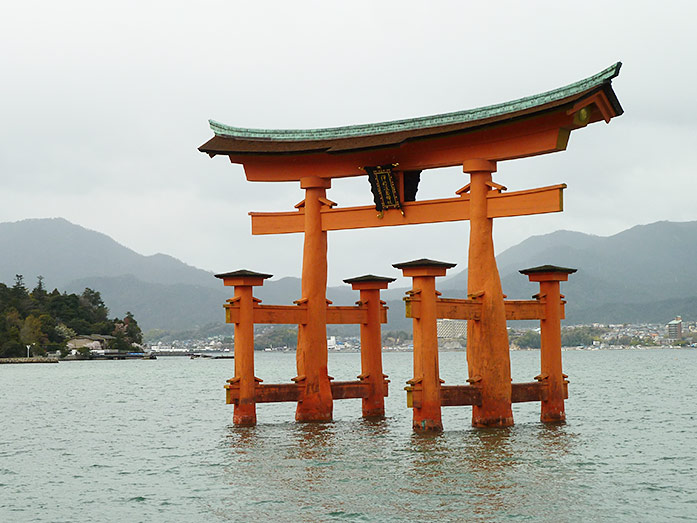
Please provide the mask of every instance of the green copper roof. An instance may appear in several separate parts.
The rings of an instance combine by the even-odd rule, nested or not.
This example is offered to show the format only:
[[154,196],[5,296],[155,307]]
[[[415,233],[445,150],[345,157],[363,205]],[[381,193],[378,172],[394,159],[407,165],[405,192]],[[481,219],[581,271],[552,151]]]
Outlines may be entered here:
[[[294,142],[301,141],[331,140],[401,132],[471,122],[495,117],[499,117],[565,99],[611,82],[619,73],[621,62],[617,63],[590,77],[569,85],[543,93],[507,102],[474,109],[423,117],[378,123],[314,129],[257,129],[233,127],[211,120],[209,125],[217,137],[247,140],[264,140]],[[621,115],[621,107],[617,113]]]

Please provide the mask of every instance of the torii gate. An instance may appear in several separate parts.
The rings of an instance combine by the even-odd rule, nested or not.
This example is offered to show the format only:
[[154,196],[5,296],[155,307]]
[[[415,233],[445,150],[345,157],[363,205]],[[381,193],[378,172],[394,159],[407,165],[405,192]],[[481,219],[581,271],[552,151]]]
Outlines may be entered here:
[[[476,381],[482,400],[473,409],[473,426],[508,426],[512,424],[510,363],[504,299],[494,253],[492,230],[493,218],[562,212],[564,184],[507,193],[491,178],[501,161],[566,150],[571,131],[598,121],[607,122],[624,113],[610,83],[621,70],[619,62],[593,76],[555,90],[501,104],[447,114],[382,123],[309,130],[270,130],[237,128],[210,121],[215,136],[198,149],[206,154],[227,156],[232,163],[243,164],[247,180],[268,182],[297,181],[306,196],[291,212],[251,213],[252,234],[304,233],[301,301],[308,322],[299,324],[296,382],[303,384],[295,416],[298,421],[327,421],[332,419],[332,392],[328,375],[326,333],[327,231],[465,220],[470,220],[468,295],[480,303],[476,319],[468,321],[468,382]],[[471,178],[452,198],[416,201],[418,183],[421,170],[459,165]],[[368,175],[376,206],[338,207],[325,194],[333,178]]]

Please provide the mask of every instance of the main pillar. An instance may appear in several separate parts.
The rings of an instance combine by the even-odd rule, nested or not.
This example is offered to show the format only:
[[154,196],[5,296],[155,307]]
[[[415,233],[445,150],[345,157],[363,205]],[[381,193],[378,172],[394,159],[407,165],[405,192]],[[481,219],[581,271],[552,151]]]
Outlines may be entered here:
[[327,253],[327,232],[322,230],[321,209],[326,199],[326,189],[331,187],[331,180],[317,177],[301,178],[301,188],[305,189],[304,212],[304,241],[302,275],[302,301],[307,303],[308,323],[299,325],[298,336],[298,345],[296,359],[298,376],[294,379],[302,386],[303,391],[296,410],[296,421],[307,422],[316,422],[331,421],[333,411],[332,396],[327,367],[326,315]]
[[413,286],[410,296],[419,300],[419,313],[413,316],[414,344],[414,378],[408,382],[420,398],[420,403],[413,402],[413,429],[418,432],[439,431],[443,430],[441,414],[441,383],[439,373],[439,367],[437,333],[437,292],[435,286],[435,278],[446,274],[447,269],[452,268],[455,264],[425,259],[395,264],[392,266],[402,270],[404,277],[413,277]]
[[495,258],[492,235],[493,221],[488,215],[487,196],[494,186],[491,173],[496,171],[496,162],[475,159],[464,162],[463,171],[470,174],[470,229],[468,271],[468,297],[480,297],[483,303],[480,320],[468,320],[467,337],[467,355],[469,383],[482,389],[482,405],[473,406],[472,425],[476,427],[504,427],[513,425],[511,402],[511,381],[510,360],[504,299]]
[[396,279],[371,275],[344,280],[344,282],[352,285],[352,290],[360,290],[360,304],[367,306],[367,322],[360,325],[361,347],[361,374],[357,377],[362,381],[367,382],[371,388],[368,397],[362,398],[362,414],[364,418],[383,418],[385,413],[384,401],[385,389],[385,380],[387,376],[383,374],[382,357],[381,318],[381,309],[380,290],[385,289]]
[[254,374],[254,299],[252,291],[253,286],[262,286],[264,280],[271,277],[272,275],[243,270],[217,275],[215,276],[223,280],[225,286],[234,286],[234,297],[230,302],[239,302],[239,316],[234,323],[235,375],[228,383],[233,387],[239,387],[239,400],[234,403],[233,414],[233,423],[238,426],[252,426],[256,425],[255,391],[257,379]]
[[547,384],[547,399],[541,402],[541,421],[548,423],[565,422],[565,410],[564,403],[566,382],[562,369],[561,338],[561,326],[562,298],[560,292],[560,281],[568,281],[568,275],[574,273],[575,269],[546,265],[518,271],[528,276],[530,282],[540,282],[540,292],[537,298],[544,302],[545,310],[545,318],[540,320],[541,340],[541,373],[538,378],[542,382]]

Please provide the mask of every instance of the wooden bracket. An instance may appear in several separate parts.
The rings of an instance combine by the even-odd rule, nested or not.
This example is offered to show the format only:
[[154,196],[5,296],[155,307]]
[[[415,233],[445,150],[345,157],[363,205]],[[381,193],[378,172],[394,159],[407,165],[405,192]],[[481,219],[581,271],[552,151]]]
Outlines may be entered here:
[[322,204],[331,208],[337,205],[337,203],[330,200],[326,198],[322,197],[320,197],[319,200]]
[[580,101],[567,111],[567,115],[575,114],[574,123],[581,126],[586,126],[590,119],[590,115],[584,116],[580,114],[577,116],[576,114],[581,112],[581,110],[588,107],[593,104],[597,107],[606,123],[609,123],[611,119],[615,114],[606,96],[603,92],[597,92],[592,96]]
[[500,184],[496,183],[492,181],[486,181],[485,184],[493,190],[497,190],[500,194],[503,190],[504,192],[508,188]]
[[455,193],[460,196],[463,197],[470,191],[471,185],[470,183],[469,183],[464,186],[456,191]]

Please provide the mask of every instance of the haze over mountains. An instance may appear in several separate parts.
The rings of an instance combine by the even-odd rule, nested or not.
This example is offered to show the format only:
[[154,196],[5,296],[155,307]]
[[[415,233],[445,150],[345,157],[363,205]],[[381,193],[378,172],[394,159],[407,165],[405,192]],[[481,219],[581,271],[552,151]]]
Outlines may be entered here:
[[[504,291],[511,298],[528,298],[538,290],[517,270],[544,264],[551,264],[579,268],[561,288],[567,299],[567,323],[667,322],[678,314],[689,320],[697,319],[697,222],[659,222],[632,228],[612,236],[601,237],[567,230],[529,238],[500,254],[497,258]],[[133,312],[144,330],[161,329],[174,332],[193,329],[212,323],[224,323],[222,305],[231,295],[232,289],[226,288],[210,273],[163,254],[143,256],[100,233],[80,227],[60,218],[0,223],[0,282],[11,285],[16,274],[23,274],[28,287],[34,287],[37,275],[43,275],[47,288],[80,293],[86,286],[99,291],[113,316],[123,316],[127,310]],[[268,281],[254,293],[266,303],[287,304],[300,297],[300,279],[290,277]],[[383,294],[390,307],[388,328],[408,328],[410,321],[404,318],[401,299],[405,289],[391,289]],[[437,282],[443,296],[464,297],[466,286],[466,270]],[[328,288],[328,297],[336,304],[353,304],[358,295],[347,286]]]

